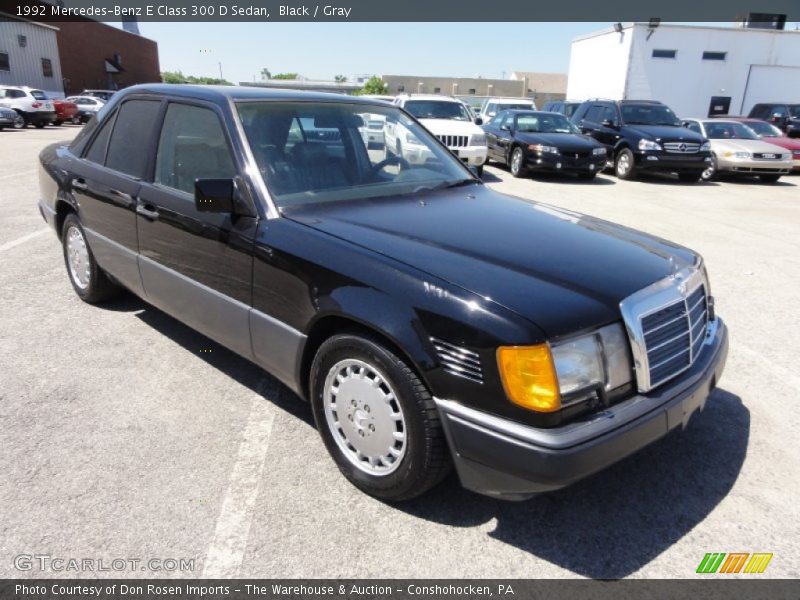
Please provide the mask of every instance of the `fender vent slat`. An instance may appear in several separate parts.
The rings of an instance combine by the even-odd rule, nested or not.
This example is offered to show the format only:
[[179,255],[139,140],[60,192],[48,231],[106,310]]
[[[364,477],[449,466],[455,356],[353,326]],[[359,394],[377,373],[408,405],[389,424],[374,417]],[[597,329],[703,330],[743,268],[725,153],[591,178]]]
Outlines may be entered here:
[[479,383],[483,383],[483,379],[482,368],[479,355],[474,352],[436,338],[431,337],[430,339],[433,344],[442,367],[445,372]]

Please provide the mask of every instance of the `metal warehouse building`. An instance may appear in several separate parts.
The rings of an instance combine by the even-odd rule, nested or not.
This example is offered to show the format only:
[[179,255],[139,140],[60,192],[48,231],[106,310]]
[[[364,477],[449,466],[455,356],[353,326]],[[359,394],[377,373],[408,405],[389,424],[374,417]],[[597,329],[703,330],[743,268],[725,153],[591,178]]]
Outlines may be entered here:
[[598,97],[613,99],[645,99],[660,100],[668,105],[680,116],[703,116],[711,114],[747,114],[755,103],[765,101],[800,102],[800,32],[738,27],[712,27],[663,24],[635,23],[617,27],[578,38],[572,42],[567,97],[576,100]]
[[55,97],[63,95],[62,74],[57,41],[57,27],[25,21],[0,13],[0,85],[25,85],[42,90]]

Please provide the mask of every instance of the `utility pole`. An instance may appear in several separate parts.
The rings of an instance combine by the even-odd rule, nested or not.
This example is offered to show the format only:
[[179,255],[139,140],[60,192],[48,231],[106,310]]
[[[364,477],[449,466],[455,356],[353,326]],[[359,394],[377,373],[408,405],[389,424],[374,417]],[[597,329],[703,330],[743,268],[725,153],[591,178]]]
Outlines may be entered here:
[[222,65],[221,60],[219,63],[218,61],[219,71],[219,76],[221,80],[224,79],[223,74]]

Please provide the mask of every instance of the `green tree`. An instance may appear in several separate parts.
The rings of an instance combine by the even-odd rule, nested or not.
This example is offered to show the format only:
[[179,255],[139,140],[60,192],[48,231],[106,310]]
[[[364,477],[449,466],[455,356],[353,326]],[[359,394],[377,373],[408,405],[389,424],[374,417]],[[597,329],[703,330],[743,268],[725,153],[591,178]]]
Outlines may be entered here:
[[372,95],[382,95],[386,94],[388,90],[388,85],[377,75],[372,77],[366,81],[362,89],[356,92],[357,95],[363,95],[367,94]]
[[272,79],[279,80],[294,80],[298,79],[298,73],[277,73],[272,76]]
[[346,83],[348,79],[346,76],[342,75],[337,75],[334,77],[334,81],[341,84]]
[[202,77],[192,76],[193,75],[186,76],[180,71],[170,72],[172,71],[166,71],[161,73],[163,83],[178,84],[216,85],[225,85],[230,86],[234,84],[227,80],[219,78],[200,76]]

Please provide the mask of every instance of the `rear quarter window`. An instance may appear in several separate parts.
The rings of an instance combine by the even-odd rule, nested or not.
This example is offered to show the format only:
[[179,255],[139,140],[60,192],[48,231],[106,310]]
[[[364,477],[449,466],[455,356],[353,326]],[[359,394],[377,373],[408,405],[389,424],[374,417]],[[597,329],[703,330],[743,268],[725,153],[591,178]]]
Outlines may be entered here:
[[122,104],[118,112],[108,148],[106,160],[106,166],[110,168],[137,178],[141,178],[145,175],[150,149],[154,124],[161,106],[161,101],[155,100],[130,100]]

